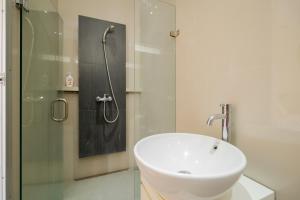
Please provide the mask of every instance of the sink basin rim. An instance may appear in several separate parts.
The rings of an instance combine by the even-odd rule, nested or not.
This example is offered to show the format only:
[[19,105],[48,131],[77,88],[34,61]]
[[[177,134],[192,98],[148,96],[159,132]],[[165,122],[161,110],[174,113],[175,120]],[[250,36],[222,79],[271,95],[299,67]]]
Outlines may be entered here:
[[237,151],[240,155],[242,160],[241,164],[232,169],[225,172],[213,174],[207,174],[209,175],[204,174],[198,175],[200,174],[183,174],[166,170],[154,166],[150,164],[143,159],[141,157],[138,152],[138,149],[143,142],[149,139],[156,137],[160,137],[170,135],[176,135],[181,136],[185,135],[190,136],[199,136],[214,140],[217,140],[224,144],[225,142],[219,139],[212,137],[200,134],[186,133],[160,133],[158,134],[152,135],[142,139],[136,143],[135,147],[134,148],[134,153],[137,160],[139,162],[143,165],[149,169],[161,174],[172,177],[188,179],[194,180],[192,179],[205,179],[210,180],[223,178],[232,176],[232,175],[240,173],[244,170],[247,164],[247,160],[243,152],[232,144],[227,143],[227,145],[229,145]]

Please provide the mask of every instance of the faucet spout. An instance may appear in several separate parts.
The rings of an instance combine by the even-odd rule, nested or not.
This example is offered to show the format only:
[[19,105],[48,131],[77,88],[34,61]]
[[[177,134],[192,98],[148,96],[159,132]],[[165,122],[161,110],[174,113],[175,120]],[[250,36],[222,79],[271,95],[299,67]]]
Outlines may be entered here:
[[211,116],[210,116],[207,121],[207,125],[209,126],[213,126],[212,125],[215,120],[221,119],[225,119],[226,117],[226,115],[224,114],[216,114]]
[[223,104],[221,105],[222,109],[222,114],[217,114],[213,115],[208,118],[207,123],[208,126],[212,126],[213,122],[220,119],[222,120],[222,140],[227,141],[225,142],[230,142],[231,131],[230,128],[230,105],[228,104]]

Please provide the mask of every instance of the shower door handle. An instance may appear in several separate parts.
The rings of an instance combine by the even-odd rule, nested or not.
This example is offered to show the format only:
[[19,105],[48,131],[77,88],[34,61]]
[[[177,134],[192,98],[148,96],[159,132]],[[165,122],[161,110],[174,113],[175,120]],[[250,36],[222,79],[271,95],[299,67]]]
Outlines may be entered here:
[[[57,98],[59,99],[54,100],[51,105],[51,119],[56,122],[63,122],[67,120],[68,118],[68,111],[69,113],[68,109],[69,111],[68,107],[68,103],[66,99],[62,98]],[[61,118],[56,118],[55,115],[56,114],[55,111],[55,104],[61,102],[64,104],[64,116]]]

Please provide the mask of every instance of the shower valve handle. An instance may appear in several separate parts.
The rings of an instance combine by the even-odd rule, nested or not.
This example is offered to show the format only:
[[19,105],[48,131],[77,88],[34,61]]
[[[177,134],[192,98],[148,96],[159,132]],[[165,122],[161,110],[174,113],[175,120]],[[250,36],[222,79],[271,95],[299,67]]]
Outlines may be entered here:
[[112,97],[107,94],[104,94],[104,97],[97,96],[96,98],[96,102],[105,102],[103,103],[108,102],[112,101]]

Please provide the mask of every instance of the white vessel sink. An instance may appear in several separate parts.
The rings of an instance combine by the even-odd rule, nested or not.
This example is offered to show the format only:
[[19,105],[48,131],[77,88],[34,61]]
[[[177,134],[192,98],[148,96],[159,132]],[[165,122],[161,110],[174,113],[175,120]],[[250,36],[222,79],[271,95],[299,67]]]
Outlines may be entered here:
[[215,199],[221,196],[230,189],[238,180],[242,174],[246,164],[246,159],[243,153],[237,148],[230,144],[214,138],[197,134],[177,133],[167,133],[155,135],[142,139],[135,145],[134,152],[137,163],[142,175],[145,180],[165,198],[169,200],[198,200]]

